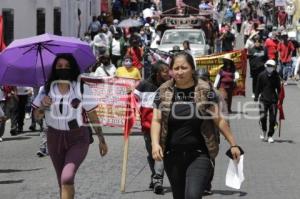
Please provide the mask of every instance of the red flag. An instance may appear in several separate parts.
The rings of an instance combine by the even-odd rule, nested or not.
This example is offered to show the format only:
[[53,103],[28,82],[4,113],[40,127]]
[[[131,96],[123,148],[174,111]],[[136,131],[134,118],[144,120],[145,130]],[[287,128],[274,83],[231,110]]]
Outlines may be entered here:
[[4,17],[0,16],[0,52],[5,48],[6,48],[5,42],[4,42],[3,27],[3,18]]
[[283,102],[285,97],[285,93],[284,86],[285,85],[281,84],[280,93],[279,92],[279,97],[277,105],[279,112],[279,120],[284,120],[285,118],[284,112],[283,109]]
[[135,97],[133,93],[129,94],[128,95],[127,104],[125,116],[124,131],[124,138],[127,139],[130,133],[131,129],[134,125],[136,120],[136,102]]

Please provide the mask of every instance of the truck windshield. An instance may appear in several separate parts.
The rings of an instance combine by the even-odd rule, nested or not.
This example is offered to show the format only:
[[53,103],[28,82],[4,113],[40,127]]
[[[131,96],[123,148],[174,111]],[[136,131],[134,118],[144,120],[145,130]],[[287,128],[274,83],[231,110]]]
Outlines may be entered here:
[[170,32],[165,32],[161,41],[161,44],[174,44],[183,43],[183,41],[187,40],[192,44],[204,44],[204,39],[202,33],[200,32],[192,31],[194,32],[182,31],[174,31]]

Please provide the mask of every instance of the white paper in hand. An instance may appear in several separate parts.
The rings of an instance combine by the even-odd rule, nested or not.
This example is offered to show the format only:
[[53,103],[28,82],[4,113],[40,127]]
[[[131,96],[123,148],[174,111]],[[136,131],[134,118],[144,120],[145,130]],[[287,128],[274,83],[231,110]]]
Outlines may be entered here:
[[226,186],[236,189],[240,189],[241,185],[244,180],[243,167],[243,163],[244,155],[241,155],[240,158],[239,163],[231,159],[230,159],[226,175]]

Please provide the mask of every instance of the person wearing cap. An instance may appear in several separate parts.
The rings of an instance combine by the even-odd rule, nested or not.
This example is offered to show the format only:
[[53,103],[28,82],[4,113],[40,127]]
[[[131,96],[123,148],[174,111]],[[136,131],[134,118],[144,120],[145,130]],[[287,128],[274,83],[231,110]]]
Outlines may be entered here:
[[280,68],[280,74],[284,81],[285,81],[285,85],[287,85],[287,83],[286,81],[293,76],[292,65],[292,54],[295,49],[293,44],[292,42],[288,40],[288,35],[286,31],[283,31],[281,35],[282,41],[278,44],[278,48],[277,49],[279,54]]
[[264,65],[267,60],[267,56],[265,53],[265,52],[264,48],[262,44],[262,40],[258,38],[257,38],[255,39],[254,40],[254,45],[253,47],[249,49],[248,54],[250,69],[250,73],[252,80],[252,98],[256,97],[255,96],[255,93],[257,82],[258,75],[263,71],[265,70],[265,69]]
[[[260,122],[262,130],[263,131],[260,136],[260,140],[267,141],[272,144],[274,141],[273,137],[274,133],[274,128],[276,124],[277,105],[278,97],[280,91],[281,83],[280,77],[276,69],[276,62],[273,60],[268,60],[265,64],[265,70],[259,74],[257,84],[257,88],[256,88],[254,101],[260,101]],[[267,118],[269,114],[269,129],[267,129]]]
[[231,107],[232,103],[232,101],[233,91],[236,84],[236,82],[239,78],[239,74],[236,70],[236,68],[233,59],[232,59],[230,54],[226,54],[223,58],[223,65],[216,77],[214,84],[214,87],[219,89],[220,92],[222,96],[225,100],[227,105],[228,113],[232,113]]
[[109,30],[113,36],[114,35],[117,34],[117,33],[122,35],[122,30],[119,26],[118,28],[119,20],[118,19],[114,19],[113,22],[113,23],[109,28]]

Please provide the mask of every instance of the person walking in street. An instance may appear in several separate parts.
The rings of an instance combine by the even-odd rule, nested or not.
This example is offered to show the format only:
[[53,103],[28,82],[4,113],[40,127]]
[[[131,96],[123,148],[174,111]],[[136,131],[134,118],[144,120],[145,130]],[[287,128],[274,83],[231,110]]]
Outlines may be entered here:
[[222,117],[216,104],[216,96],[212,89],[209,87],[208,83],[201,80],[196,77],[195,64],[192,56],[185,52],[181,52],[174,55],[170,65],[174,77],[160,86],[158,93],[154,101],[155,107],[153,110],[153,117],[151,127],[152,153],[153,158],[158,161],[164,160],[165,170],[170,182],[174,199],[201,199],[208,182],[212,168],[211,160],[215,158],[218,152],[219,138],[215,133],[215,128],[219,128],[231,146],[231,152],[235,160],[238,160],[241,153],[227,123]]
[[80,74],[79,67],[74,57],[70,54],[59,54],[53,62],[51,75],[32,104],[35,109],[34,116],[38,119],[44,118],[48,127],[47,137],[49,154],[56,172],[58,182],[60,190],[60,199],[73,199],[75,194],[74,183],[75,175],[79,167],[86,157],[89,148],[90,140],[90,133],[83,120],[83,111],[86,113],[90,122],[93,126],[99,140],[99,151],[101,156],[106,155],[108,149],[100,126],[95,125],[100,123],[95,109],[98,105],[97,101],[93,98],[88,98],[92,93],[89,87],[77,81]]
[[91,36],[91,40],[93,40],[95,36],[96,35],[97,35],[101,28],[101,25],[99,21],[98,21],[96,16],[93,16],[92,22],[90,24],[88,28],[88,32],[89,32]]
[[30,96],[33,94],[33,88],[31,87],[17,87],[18,106],[17,113],[17,129],[18,133],[22,133],[23,132],[24,118],[25,120],[26,105]]
[[163,185],[164,169],[163,162],[159,161],[155,161],[152,156],[152,151],[150,130],[153,113],[153,101],[156,94],[157,90],[161,84],[170,79],[169,76],[169,69],[168,65],[161,61],[159,61],[151,67],[151,75],[148,80],[143,80],[136,88],[134,91],[137,100],[140,104],[140,109],[142,130],[144,137],[146,149],[148,153],[148,158],[147,156],[149,166],[151,171],[151,180],[149,188],[153,189],[154,193],[159,194],[163,194]]
[[[17,123],[18,107],[18,103],[17,88],[14,86],[4,85],[2,89],[3,89],[4,97],[5,97],[4,110],[3,110],[6,117],[6,118],[11,120],[11,128],[10,132],[11,136],[14,136],[18,134],[17,127]],[[2,137],[5,131],[5,125],[3,129],[3,130],[0,131],[1,135],[0,133],[1,137]]]
[[233,91],[236,85],[236,82],[239,78],[239,74],[237,70],[236,72],[236,68],[233,60],[232,59],[230,54],[226,54],[223,58],[223,65],[215,79],[214,86],[216,88],[218,88],[223,98],[225,99],[227,106],[228,113],[232,113],[231,107],[232,103]]
[[285,82],[284,84],[287,85],[287,80],[291,78],[293,76],[292,63],[292,55],[294,50],[295,50],[294,46],[292,42],[288,40],[288,35],[286,31],[283,31],[281,35],[282,41],[278,44],[278,48],[277,49],[279,54],[280,68],[281,69],[280,72],[282,72],[282,77]]
[[122,57],[124,57],[125,53],[125,41],[121,33],[115,33],[112,40],[109,45],[109,52],[111,60],[113,65],[117,68],[121,65]]
[[[281,82],[280,77],[276,69],[276,62],[273,60],[268,60],[265,64],[265,70],[259,74],[258,79],[256,91],[254,101],[259,101],[260,105],[260,122],[263,133],[259,136],[261,140],[265,140],[269,143],[273,143],[274,141],[273,137],[274,133],[274,128],[276,124],[277,105],[278,97],[280,90]],[[267,118],[269,114],[269,131],[267,128]]]
[[264,68],[265,63],[267,60],[267,56],[265,53],[264,46],[263,48],[261,39],[257,38],[254,42],[255,42],[254,47],[250,48],[249,52],[248,50],[248,54],[250,69],[250,75],[252,79],[252,98],[254,98],[256,89],[258,75],[263,71],[265,70],[265,66]]
[[231,51],[234,49],[235,41],[235,35],[231,33],[231,28],[229,24],[226,24],[224,27],[224,31],[221,36],[220,38],[222,41],[222,52]]

